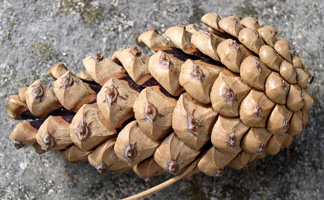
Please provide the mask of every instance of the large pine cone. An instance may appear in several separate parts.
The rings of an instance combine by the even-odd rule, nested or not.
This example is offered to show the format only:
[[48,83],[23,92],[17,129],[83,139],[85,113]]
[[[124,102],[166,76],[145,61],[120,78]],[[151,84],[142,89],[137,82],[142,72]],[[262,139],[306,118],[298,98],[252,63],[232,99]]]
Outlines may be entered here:
[[121,173],[132,168],[141,178],[148,181],[166,171],[176,175],[184,171],[194,161],[197,166],[188,175],[190,176],[201,171],[210,176],[220,176],[227,165],[238,170],[250,164],[253,160],[262,158],[268,154],[273,155],[291,144],[295,136],[305,128],[309,119],[308,111],[313,103],[311,92],[307,86],[311,74],[296,53],[292,53],[289,43],[285,38],[277,37],[277,32],[273,27],[259,25],[257,19],[250,17],[243,18],[232,16],[222,19],[216,14],[208,13],[202,17],[202,22],[209,26],[209,30],[200,30],[193,25],[179,25],[168,29],[165,33],[166,38],[153,29],[140,35],[138,40],[154,51],[151,57],[146,56],[137,46],[117,51],[111,59],[106,58],[99,52],[82,60],[87,72],[83,71],[76,75],[60,64],[50,69],[49,73],[55,80],[53,90],[39,80],[27,87],[19,89],[19,94],[8,97],[7,106],[10,116],[16,119],[37,119],[20,123],[16,126],[11,135],[12,142],[17,148],[33,145],[37,152],[60,150],[63,156],[70,162],[88,160],[101,174],[110,169]]

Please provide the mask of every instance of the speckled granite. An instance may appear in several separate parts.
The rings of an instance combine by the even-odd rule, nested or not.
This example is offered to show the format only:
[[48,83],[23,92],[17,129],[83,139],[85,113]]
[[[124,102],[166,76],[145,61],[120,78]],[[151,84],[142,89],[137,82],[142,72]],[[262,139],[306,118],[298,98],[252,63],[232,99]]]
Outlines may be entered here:
[[[88,0],[32,1],[0,0],[0,87],[1,112],[0,119],[1,134],[0,141],[0,199],[117,199],[137,193],[151,187],[131,172],[121,175],[111,172],[101,175],[87,163],[68,164],[56,151],[39,155],[31,148],[16,150],[10,142],[9,134],[17,122],[9,118],[6,112],[5,101],[8,95],[16,93],[18,88],[31,83],[39,77],[49,83],[51,79],[47,75],[48,68],[63,61],[72,71],[78,72],[83,68],[82,59],[96,51],[101,51],[107,56],[111,56],[115,50],[135,44],[138,34],[153,27],[163,31],[168,27],[180,23],[195,23],[201,27],[200,18],[206,12],[218,12],[221,16],[236,15],[258,17],[262,24],[274,25],[279,31],[279,35],[286,37],[294,49],[301,50],[301,58],[316,76],[312,86],[315,102],[311,112],[312,116],[308,128],[297,136],[292,146],[275,156],[269,156],[262,160],[253,163],[249,168],[239,171],[227,169],[223,177],[215,178],[200,174],[193,180],[183,180],[146,199],[300,199],[324,199],[324,88],[324,73],[323,69],[324,57],[324,4],[323,0],[287,0],[283,1],[239,0],[222,1],[218,0],[205,0],[155,1],[151,0],[129,1],[94,1]],[[153,185],[168,179],[171,175],[163,175],[154,181]]]

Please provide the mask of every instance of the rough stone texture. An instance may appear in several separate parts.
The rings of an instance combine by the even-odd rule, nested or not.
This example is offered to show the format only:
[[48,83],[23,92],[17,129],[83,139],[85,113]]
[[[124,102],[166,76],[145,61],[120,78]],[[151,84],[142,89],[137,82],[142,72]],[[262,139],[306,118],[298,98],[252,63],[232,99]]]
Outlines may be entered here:
[[[219,178],[208,177],[201,174],[191,181],[183,180],[146,199],[324,199],[324,193],[324,109],[324,72],[323,68],[324,56],[324,4],[323,0],[287,0],[283,1],[237,0],[224,1],[218,0],[204,0],[156,1],[152,0],[130,1],[108,1],[74,0],[46,1],[28,0],[30,1],[0,0],[0,86],[1,113],[0,127],[2,128],[0,140],[0,199],[117,199],[137,193],[151,187],[131,172],[121,175],[111,172],[101,175],[87,163],[68,164],[56,151],[39,155],[31,148],[16,150],[10,142],[9,134],[17,122],[9,118],[6,112],[5,103],[6,97],[17,92],[18,87],[30,84],[39,77],[48,83],[51,79],[47,75],[48,68],[63,61],[72,71],[78,72],[83,68],[82,59],[96,51],[101,51],[107,56],[111,56],[115,50],[135,44],[138,34],[152,27],[164,32],[167,27],[180,23],[195,23],[201,27],[200,18],[206,12],[218,12],[221,16],[236,15],[258,17],[261,23],[275,26],[279,31],[279,35],[286,37],[294,49],[301,50],[301,57],[315,75],[312,86],[315,103],[312,109],[310,124],[302,134],[298,135],[292,146],[275,156],[269,156],[262,160],[253,163],[249,168],[239,171],[227,169],[224,176]],[[166,180],[171,175],[163,175],[154,181],[153,185]]]

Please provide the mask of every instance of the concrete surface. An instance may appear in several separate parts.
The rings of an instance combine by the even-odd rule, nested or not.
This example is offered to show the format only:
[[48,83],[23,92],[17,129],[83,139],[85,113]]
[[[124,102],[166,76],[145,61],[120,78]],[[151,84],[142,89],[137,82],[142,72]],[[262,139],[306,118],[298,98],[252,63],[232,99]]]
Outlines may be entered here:
[[[17,122],[9,118],[6,112],[5,101],[8,95],[17,93],[17,88],[31,83],[39,77],[49,83],[50,79],[47,75],[47,70],[53,65],[63,62],[73,71],[77,72],[82,69],[82,59],[96,51],[101,51],[107,56],[111,56],[116,49],[136,44],[137,34],[154,27],[163,32],[167,27],[180,23],[195,23],[201,27],[200,18],[206,12],[216,12],[223,16],[234,15],[258,17],[261,23],[275,26],[279,31],[279,35],[286,37],[294,49],[301,50],[301,57],[315,75],[315,79],[311,87],[314,92],[315,103],[311,111],[312,116],[309,125],[303,133],[298,135],[292,146],[275,156],[269,156],[262,160],[255,162],[247,169],[238,171],[227,169],[224,176],[219,178],[208,177],[202,174],[192,181],[184,180],[146,199],[312,199],[324,199],[324,193],[324,127],[324,88],[324,73],[323,69],[324,57],[324,4],[323,0],[279,0],[275,1],[247,0],[205,0],[155,1],[151,0],[129,1],[122,0],[108,1],[75,0],[47,1],[28,0],[30,1],[0,0],[0,86],[1,113],[0,118],[1,135],[0,140],[0,199],[117,199],[137,193],[151,187],[131,172],[120,175],[110,172],[103,175],[98,174],[93,167],[86,163],[69,164],[56,152],[37,155],[32,148],[16,150],[10,142],[9,137],[11,131]],[[164,175],[153,182],[153,185],[166,180],[171,175]]]

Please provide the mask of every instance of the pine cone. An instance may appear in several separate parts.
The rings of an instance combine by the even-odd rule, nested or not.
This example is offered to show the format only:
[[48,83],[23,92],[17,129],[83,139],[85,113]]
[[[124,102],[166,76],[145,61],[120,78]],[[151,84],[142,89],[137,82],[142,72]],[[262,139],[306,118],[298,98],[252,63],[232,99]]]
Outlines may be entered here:
[[153,29],[140,35],[138,40],[155,52],[151,57],[146,56],[137,46],[117,51],[111,59],[106,58],[99,52],[82,60],[87,72],[82,71],[77,76],[61,64],[50,69],[49,74],[55,79],[53,91],[39,79],[28,87],[19,89],[19,94],[8,97],[7,107],[10,116],[16,119],[37,119],[17,124],[11,135],[11,140],[17,148],[33,145],[37,152],[60,150],[65,159],[71,162],[88,160],[101,174],[110,169],[120,173],[130,169],[147,181],[167,171],[179,178],[201,172],[211,176],[221,176],[226,166],[238,169],[247,166],[254,160],[275,154],[292,143],[293,137],[302,131],[308,123],[309,117],[308,111],[313,103],[310,89],[306,86],[311,75],[296,53],[291,53],[291,49],[287,40],[277,36],[277,32],[273,27],[259,25],[257,19],[250,17],[243,18],[232,16],[222,19],[217,14],[209,13],[202,17],[202,22],[209,26],[208,30],[200,30],[194,25],[179,25],[168,29],[165,33],[166,38]]

